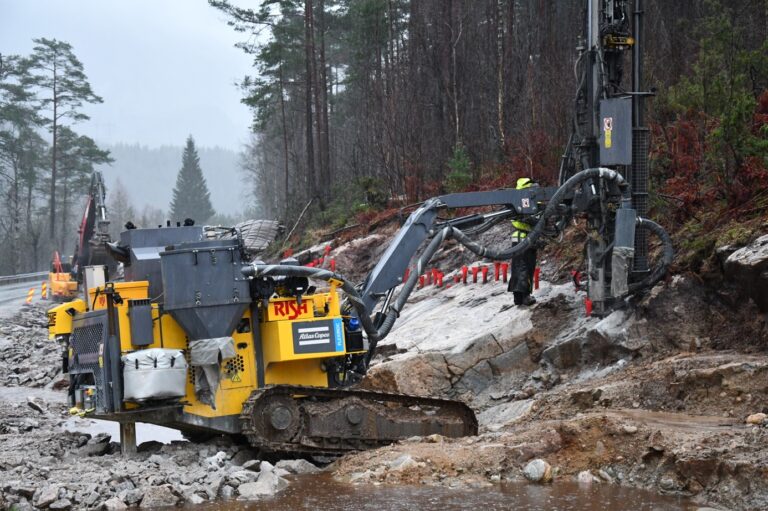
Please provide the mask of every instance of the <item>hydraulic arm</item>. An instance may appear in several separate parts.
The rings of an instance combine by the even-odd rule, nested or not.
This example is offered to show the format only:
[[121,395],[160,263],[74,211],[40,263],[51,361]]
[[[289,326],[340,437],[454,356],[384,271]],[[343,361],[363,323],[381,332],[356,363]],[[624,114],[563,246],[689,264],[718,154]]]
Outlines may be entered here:
[[78,233],[78,240],[73,259],[74,271],[78,281],[82,281],[82,271],[85,266],[100,265],[106,265],[114,267],[114,261],[107,255],[106,243],[111,241],[105,198],[106,192],[101,172],[95,170],[92,175],[86,206]]
[[[585,214],[590,222],[598,223],[593,214],[595,203],[612,212],[609,224],[600,224],[601,231],[612,233],[611,240],[598,258],[609,262],[613,270],[608,288],[601,296],[616,302],[633,293],[652,285],[662,278],[674,255],[670,238],[658,224],[637,216],[631,205],[630,189],[624,178],[614,170],[602,168],[580,171],[558,188],[550,187],[451,194],[428,200],[412,213],[390,244],[378,263],[360,285],[349,282],[342,276],[328,270],[288,265],[273,265],[254,263],[243,268],[243,274],[255,278],[292,277],[313,278],[337,283],[346,294],[349,307],[359,318],[370,344],[365,355],[350,358],[347,369],[361,377],[365,372],[378,344],[390,331],[416,284],[416,280],[444,241],[452,237],[478,256],[493,259],[508,259],[542,241],[547,229],[556,233],[576,215]],[[472,241],[458,226],[495,221],[501,217],[520,219],[536,225],[524,241],[507,250],[484,247]],[[632,282],[630,272],[634,251],[635,232],[640,229],[649,230],[659,238],[664,248],[662,257],[656,268],[641,281]],[[486,215],[475,215],[444,222],[436,221],[439,209],[499,205],[502,209]],[[414,267],[407,280],[402,280],[411,263]],[[402,288],[396,298],[393,294],[402,283]],[[383,299],[383,304],[379,311],[374,310]],[[427,247],[418,252],[428,239]]]

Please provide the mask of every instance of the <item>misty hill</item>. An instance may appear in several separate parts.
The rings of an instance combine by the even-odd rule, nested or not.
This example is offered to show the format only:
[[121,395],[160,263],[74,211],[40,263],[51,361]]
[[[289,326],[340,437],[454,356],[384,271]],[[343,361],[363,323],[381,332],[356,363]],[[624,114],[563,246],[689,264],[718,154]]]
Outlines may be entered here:
[[[127,190],[133,205],[139,210],[147,204],[167,212],[172,196],[172,192],[181,163],[183,146],[168,146],[152,147],[136,144],[100,144],[101,148],[109,150],[115,161],[112,165],[104,165],[99,167],[105,178],[108,195],[118,177]],[[246,203],[242,196],[243,187],[238,165],[239,157],[238,153],[232,150],[219,147],[208,148],[197,146],[201,167],[211,193],[211,201],[216,212],[230,215],[234,215],[244,210]]]

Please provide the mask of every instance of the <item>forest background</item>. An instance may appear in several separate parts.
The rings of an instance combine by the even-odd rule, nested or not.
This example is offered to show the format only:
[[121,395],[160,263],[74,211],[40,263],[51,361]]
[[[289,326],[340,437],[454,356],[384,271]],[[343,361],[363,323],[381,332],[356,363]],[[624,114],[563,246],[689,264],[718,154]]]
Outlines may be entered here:
[[[253,72],[240,82],[244,102],[253,112],[252,137],[240,156],[246,195],[242,216],[277,218],[291,226],[309,203],[298,232],[299,239],[314,229],[331,230],[354,223],[365,223],[390,210],[445,192],[510,186],[518,176],[529,176],[544,184],[553,184],[570,130],[576,86],[574,67],[584,11],[582,0],[263,0],[256,9],[239,8],[240,2],[209,1],[242,35],[240,49],[253,56]],[[647,120],[652,132],[652,215],[665,218],[680,244],[683,264],[696,265],[715,243],[737,242],[764,227],[768,193],[768,0],[693,0],[685,2],[646,0],[645,86],[657,93],[649,102]],[[51,147],[52,119],[40,83],[12,91],[19,78],[1,74],[0,129],[4,137],[0,149],[0,185],[3,196],[0,236],[0,274],[43,267],[52,244],[64,247],[72,233],[64,227],[56,234],[56,218],[72,216],[83,187],[66,178],[69,188],[58,192],[59,203],[52,202],[52,160],[70,154]],[[39,119],[31,119],[26,150],[12,152],[5,141],[17,141],[23,130],[8,117],[16,105],[27,102]],[[81,152],[85,170],[110,154]],[[23,97],[24,91],[38,90],[37,98]]]

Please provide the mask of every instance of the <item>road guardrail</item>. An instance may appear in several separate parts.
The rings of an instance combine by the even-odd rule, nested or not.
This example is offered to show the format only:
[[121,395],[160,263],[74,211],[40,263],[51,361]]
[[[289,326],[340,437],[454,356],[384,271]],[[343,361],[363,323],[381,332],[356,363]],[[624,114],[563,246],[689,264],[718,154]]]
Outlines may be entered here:
[[4,276],[0,276],[0,286],[38,280],[47,278],[49,272],[45,271],[41,271],[43,272],[38,272],[14,275]]

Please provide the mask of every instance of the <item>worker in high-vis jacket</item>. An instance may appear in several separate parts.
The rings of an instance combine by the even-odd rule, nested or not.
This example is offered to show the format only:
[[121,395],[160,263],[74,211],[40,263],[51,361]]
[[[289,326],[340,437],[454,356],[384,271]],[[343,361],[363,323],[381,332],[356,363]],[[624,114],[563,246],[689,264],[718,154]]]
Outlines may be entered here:
[[[533,289],[533,281],[536,264],[536,246],[532,246],[521,253],[514,256],[511,263],[511,276],[508,286],[508,291],[513,292],[515,305],[529,306],[537,302],[531,294]],[[524,222],[517,220],[513,220],[512,224],[515,230],[512,235],[514,244],[522,242],[532,230],[532,226]],[[531,179],[525,177],[517,179],[516,188],[519,190],[529,188],[537,184]]]

